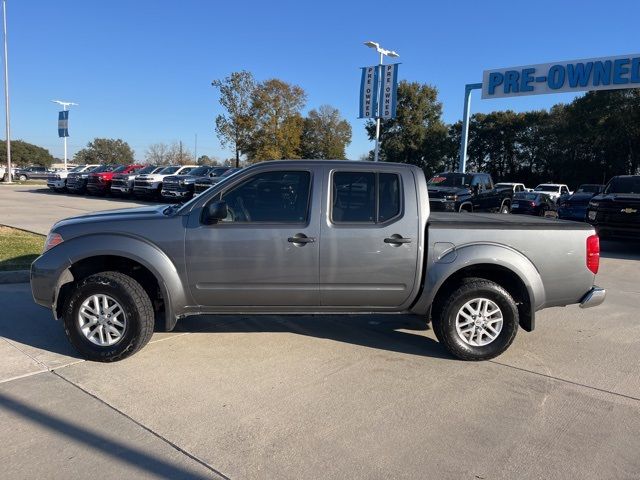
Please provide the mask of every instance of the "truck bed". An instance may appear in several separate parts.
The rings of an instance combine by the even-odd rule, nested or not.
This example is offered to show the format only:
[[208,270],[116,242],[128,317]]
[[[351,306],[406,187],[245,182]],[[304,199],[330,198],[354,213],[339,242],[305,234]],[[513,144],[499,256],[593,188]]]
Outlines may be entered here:
[[517,230],[523,229],[530,230],[590,230],[594,228],[587,223],[561,220],[550,218],[544,218],[525,215],[515,215],[483,213],[453,213],[431,212],[428,223],[430,229],[484,229]]

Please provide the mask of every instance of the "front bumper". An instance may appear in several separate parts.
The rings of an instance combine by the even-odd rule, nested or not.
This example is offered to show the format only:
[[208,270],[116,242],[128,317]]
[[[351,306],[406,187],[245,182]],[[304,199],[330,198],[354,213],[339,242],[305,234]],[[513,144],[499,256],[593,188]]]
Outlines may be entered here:
[[66,188],[66,180],[64,179],[54,180],[50,179],[47,181],[47,185],[49,188],[56,189],[61,189]]
[[103,184],[89,183],[86,188],[88,192],[95,193],[107,193],[109,190],[109,184]]
[[188,196],[192,194],[192,192],[188,190],[165,190],[164,188],[161,192],[161,196],[168,198],[183,198]]
[[158,185],[150,184],[146,184],[148,185],[135,185],[133,189],[133,193],[140,196],[155,195],[157,191],[158,187]]
[[112,185],[111,188],[111,192],[114,193],[123,195],[127,195],[131,193],[132,193],[133,189],[132,187],[126,186],[116,185]]
[[574,206],[567,207],[558,207],[558,218],[567,220],[582,221],[586,221],[587,209],[586,205],[582,207]]
[[456,202],[439,198],[432,198],[429,200],[430,206],[430,211],[441,212],[453,212],[457,211]]
[[585,294],[580,302],[580,308],[589,308],[597,306],[603,303],[606,297],[606,290],[596,286],[594,286],[590,291]]

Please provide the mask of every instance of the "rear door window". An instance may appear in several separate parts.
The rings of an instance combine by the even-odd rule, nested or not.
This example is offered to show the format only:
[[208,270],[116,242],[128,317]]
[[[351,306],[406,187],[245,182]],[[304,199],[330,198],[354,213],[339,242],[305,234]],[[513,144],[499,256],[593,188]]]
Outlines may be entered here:
[[332,183],[332,201],[331,218],[334,223],[369,223],[373,224],[386,222],[400,214],[401,210],[401,185],[399,175],[392,173],[358,172],[334,172]]

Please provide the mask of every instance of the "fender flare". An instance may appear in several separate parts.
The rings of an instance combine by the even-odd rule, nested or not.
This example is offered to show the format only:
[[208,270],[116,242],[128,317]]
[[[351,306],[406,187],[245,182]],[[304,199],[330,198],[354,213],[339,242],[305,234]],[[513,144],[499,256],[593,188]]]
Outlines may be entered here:
[[411,308],[412,312],[423,315],[428,313],[438,292],[447,279],[466,268],[481,265],[498,266],[508,270],[517,276],[525,286],[529,297],[530,311],[527,319],[521,319],[521,325],[528,331],[532,331],[535,325],[535,311],[541,308],[545,303],[546,295],[543,282],[538,271],[532,262],[526,256],[514,249],[505,245],[492,243],[471,243],[451,248],[444,252],[437,258],[428,257],[430,262],[427,267],[427,273],[421,294]]
[[176,267],[169,257],[157,246],[139,237],[123,234],[91,234],[70,239],[55,247],[50,253],[56,253],[57,259],[63,256],[66,261],[56,276],[56,289],[54,295],[54,312],[60,289],[64,284],[74,280],[70,270],[75,263],[88,258],[100,256],[116,256],[133,260],[148,269],[157,280],[165,304],[165,328],[171,330],[175,325],[177,318],[189,301],[190,297],[178,272]]

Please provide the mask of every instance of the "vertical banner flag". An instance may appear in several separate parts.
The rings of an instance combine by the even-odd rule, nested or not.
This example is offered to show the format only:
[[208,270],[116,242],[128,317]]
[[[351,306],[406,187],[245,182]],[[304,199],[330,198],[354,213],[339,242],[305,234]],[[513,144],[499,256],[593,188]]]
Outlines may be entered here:
[[68,118],[69,110],[59,111],[58,126],[58,133],[59,137],[69,137],[68,128]]
[[376,118],[378,113],[377,111],[378,97],[378,86],[379,66],[371,66],[369,67],[362,67],[362,72],[360,92],[360,103],[359,118]]
[[390,119],[396,117],[397,100],[397,82],[398,64],[392,64],[388,65],[383,65],[382,69],[383,72],[381,80],[382,84],[380,104],[380,117],[383,119]]

